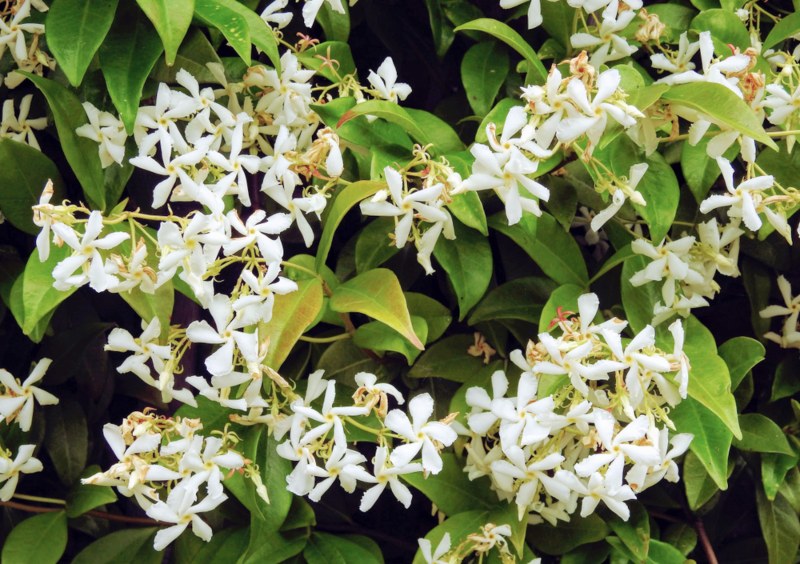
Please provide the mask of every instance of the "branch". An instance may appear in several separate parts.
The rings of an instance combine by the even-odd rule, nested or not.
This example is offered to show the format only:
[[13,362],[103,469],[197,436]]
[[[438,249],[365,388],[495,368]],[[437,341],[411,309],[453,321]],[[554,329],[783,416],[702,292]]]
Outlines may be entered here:
[[[160,526],[159,522],[150,518],[126,516],[95,510],[91,510],[83,514],[105,520],[147,526]],[[10,501],[0,502],[0,506],[7,507],[31,513],[42,513],[62,511],[64,508],[56,507],[44,507],[36,506]]]

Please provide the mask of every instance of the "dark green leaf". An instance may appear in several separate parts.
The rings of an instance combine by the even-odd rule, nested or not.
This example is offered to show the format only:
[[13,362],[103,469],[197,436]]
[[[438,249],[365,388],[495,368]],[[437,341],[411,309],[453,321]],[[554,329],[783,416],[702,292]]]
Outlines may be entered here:
[[497,498],[488,486],[488,481],[484,478],[477,480],[470,480],[463,469],[463,464],[455,454],[442,452],[443,468],[439,474],[424,477],[421,473],[407,474],[403,475],[403,479],[420,491],[447,515],[453,515],[466,511],[477,509],[492,509],[497,503]]
[[88,432],[85,414],[79,403],[71,399],[62,397],[59,404],[47,408],[44,413],[47,421],[45,443],[56,472],[63,484],[69,486],[80,476],[86,464],[88,448]]
[[[112,488],[108,486],[100,486],[80,483],[76,482],[66,499],[66,513],[68,517],[73,518],[77,517],[91,510],[103,505],[113,503],[118,499]],[[96,465],[92,465],[82,472],[81,477],[86,478],[102,470]]]
[[175,63],[179,47],[187,33],[193,17],[195,6],[195,0],[136,0],[140,7],[151,21],[162,40],[165,51],[166,65],[171,66]]
[[58,511],[36,515],[26,519],[13,528],[6,538],[2,548],[2,563],[7,564],[29,564],[33,562],[40,564],[55,564],[59,561],[65,550],[67,542],[67,520],[64,511]]
[[222,33],[228,42],[247,65],[251,65],[251,44],[249,28],[246,20],[224,0],[195,0],[195,16],[205,24],[215,27]]
[[758,515],[763,537],[767,546],[769,558],[769,564],[784,564],[795,560],[800,542],[800,521],[797,513],[783,495],[779,493],[773,502],[767,499],[760,487],[756,487],[756,496]]
[[558,555],[570,551],[579,546],[604,539],[610,532],[608,524],[595,513],[585,518],[581,518],[577,515],[573,516],[568,523],[559,523],[557,527],[544,523],[529,528],[528,539],[535,548],[547,554]]
[[728,366],[731,379],[731,388],[736,389],[749,371],[756,365],[764,360],[765,350],[764,346],[759,342],[751,338],[742,336],[730,339],[721,345],[718,352]]
[[163,552],[158,552],[153,549],[153,540],[157,530],[154,526],[145,528],[131,528],[119,530],[102,537],[83,549],[73,560],[71,564],[134,564],[160,564],[163,558]]
[[509,61],[505,48],[499,43],[492,41],[487,41],[473,45],[462,58],[461,67],[461,76],[470,106],[478,116],[485,116],[492,107],[509,70]]
[[347,564],[353,562],[368,564],[383,564],[383,559],[376,557],[373,551],[366,548],[359,543],[351,540],[344,536],[334,535],[326,533],[315,532],[311,535],[303,551],[303,555],[308,564]]
[[[690,448],[700,461],[719,489],[727,489],[728,454],[733,436],[729,429],[708,409],[692,398],[687,398],[671,411],[670,416],[679,432],[688,432],[694,435]],[[687,497],[700,499],[700,494],[689,495],[689,486],[687,481]]]
[[542,307],[557,287],[551,280],[539,277],[527,277],[513,280],[495,288],[488,292],[472,313],[468,321],[471,326],[481,322],[502,319],[517,319],[536,324],[542,311]]
[[774,421],[759,413],[747,413],[739,416],[739,420],[742,431],[742,440],[734,440],[733,444],[741,450],[783,454],[793,456],[794,452],[781,428]]
[[484,366],[479,358],[470,355],[466,352],[474,343],[472,335],[452,335],[431,346],[417,361],[408,373],[409,378],[441,378],[462,383],[467,381]]

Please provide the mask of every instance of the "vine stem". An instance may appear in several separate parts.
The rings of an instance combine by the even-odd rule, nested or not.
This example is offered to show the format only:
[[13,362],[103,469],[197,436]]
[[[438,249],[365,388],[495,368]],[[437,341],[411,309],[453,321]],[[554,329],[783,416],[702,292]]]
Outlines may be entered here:
[[696,517],[694,523],[694,527],[707,558],[710,564],[718,564],[718,560],[705,529],[703,521],[700,517]]
[[[140,517],[132,517],[123,515],[119,515],[97,510],[91,510],[83,514],[106,520],[124,523],[151,526],[160,526],[159,522],[150,518]],[[42,507],[25,504],[12,501],[0,502],[0,506],[7,507],[31,513],[42,513],[63,511],[63,508],[53,507]]]

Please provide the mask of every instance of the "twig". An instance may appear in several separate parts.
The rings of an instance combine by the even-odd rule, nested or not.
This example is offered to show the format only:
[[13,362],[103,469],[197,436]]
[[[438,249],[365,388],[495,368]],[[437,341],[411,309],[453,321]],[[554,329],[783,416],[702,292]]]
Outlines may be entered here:
[[694,523],[694,527],[698,535],[698,537],[710,564],[719,564],[715,553],[707,534],[702,520],[700,517],[696,517]]
[[[91,510],[83,514],[106,520],[131,524],[135,524],[151,526],[160,526],[159,522],[150,518],[125,516],[96,510]],[[62,511],[64,508],[54,507],[44,507],[36,506],[10,501],[0,502],[0,506],[7,507],[31,513],[42,513]]]

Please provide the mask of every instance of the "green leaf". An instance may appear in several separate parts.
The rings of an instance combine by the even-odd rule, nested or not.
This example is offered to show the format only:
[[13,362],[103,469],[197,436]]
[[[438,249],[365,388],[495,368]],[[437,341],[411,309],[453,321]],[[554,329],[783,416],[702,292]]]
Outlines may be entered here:
[[487,238],[475,230],[466,227],[459,222],[454,220],[456,238],[452,240],[441,237],[438,241],[433,251],[433,255],[447,273],[448,277],[454,288],[459,308],[459,320],[463,320],[467,314],[483,296],[490,283],[493,269],[492,252]]
[[668,543],[653,539],[650,543],[647,562],[655,564],[684,564],[686,561],[684,554],[677,548]]
[[488,479],[470,480],[463,469],[463,463],[454,453],[442,453],[443,469],[439,474],[429,474],[426,479],[421,473],[406,474],[402,476],[405,481],[420,491],[443,512],[447,515],[453,515],[466,511],[477,509],[491,509],[498,504],[495,493],[490,490]]
[[777,150],[777,146],[764,130],[761,121],[747,104],[725,87],[719,84],[711,83],[694,83],[674,86],[662,96],[663,100],[670,102],[673,106],[684,107],[700,112],[710,117],[713,122],[724,125],[765,144],[769,147]]
[[800,378],[796,375],[800,374],[800,360],[796,354],[789,354],[779,364],[775,372],[770,401],[777,401],[784,398],[790,397],[800,391]]
[[524,58],[528,64],[528,74],[525,79],[525,84],[543,84],[547,78],[547,72],[535,51],[525,39],[509,26],[499,21],[489,18],[481,18],[458,26],[454,31],[478,31],[487,33],[507,44]]
[[301,553],[306,545],[308,538],[304,535],[285,535],[277,532],[262,534],[256,526],[251,525],[251,532],[250,543],[246,552],[238,559],[238,564],[280,564],[291,561],[293,557]]
[[765,352],[765,348],[760,342],[748,337],[741,336],[732,338],[721,345],[718,352],[728,366],[731,380],[731,388],[735,390],[750,370],[756,365],[764,360]]
[[72,564],[134,564],[160,564],[163,558],[164,553],[155,551],[152,546],[154,537],[158,529],[154,527],[132,528],[119,530],[104,536],[90,544],[79,553],[72,562]]
[[769,564],[784,564],[795,560],[800,542],[800,520],[797,513],[785,497],[779,493],[773,502],[767,499],[760,487],[756,487],[756,493],[757,511],[763,537],[765,541],[769,558]]
[[333,10],[328,2],[324,2],[317,15],[317,21],[323,29],[324,35],[327,40],[331,40],[347,42],[349,37],[351,25],[350,26],[349,4],[343,1],[344,14]]
[[194,556],[195,561],[205,564],[229,564],[236,561],[246,551],[249,541],[249,529],[242,527],[237,528],[229,528],[214,534],[214,535],[208,543],[203,543],[202,547]]
[[472,335],[459,334],[447,337],[431,346],[417,361],[412,367],[408,374],[409,378],[440,378],[463,383],[469,381],[483,366],[482,360],[467,353],[468,348],[472,346],[474,342]]
[[489,226],[509,237],[516,243],[533,259],[546,275],[559,284],[573,284],[584,287],[588,286],[588,272],[579,247],[574,238],[560,226],[551,215],[544,213],[538,219],[528,213],[524,215],[519,223],[509,227],[505,214],[501,212],[489,217]]
[[381,265],[400,251],[390,238],[389,234],[394,232],[394,220],[390,218],[384,218],[378,217],[368,223],[357,237],[355,248],[355,264],[357,273],[361,273]]
[[54,0],[46,17],[47,46],[55,58],[60,68],[73,86],[79,86],[97,50],[111,27],[118,0]]
[[90,139],[78,136],[74,131],[88,121],[79,98],[65,87],[51,80],[28,73],[24,73],[46,97],[54,118],[62,150],[81,185],[88,202],[96,209],[105,209],[106,205],[103,170],[100,161],[97,144]]
[[269,340],[269,350],[263,363],[278,371],[298,340],[310,325],[315,321],[323,306],[323,297],[322,286],[318,278],[298,281],[298,290],[284,295],[276,295],[273,310],[273,316],[269,322],[259,327],[259,341]]
[[781,19],[771,30],[762,44],[762,50],[770,49],[779,43],[787,39],[800,32],[800,12],[794,11]]
[[[696,532],[692,525],[688,523],[674,523],[666,528],[662,534],[663,543],[670,545],[679,551],[682,555],[687,556],[694,550],[697,545],[698,537]],[[651,557],[656,555],[659,551],[658,547],[662,542],[651,540],[650,552]],[[679,561],[682,564],[684,560]]]
[[[399,333],[381,322],[375,321],[359,326],[353,336],[353,341],[359,348],[377,351],[390,351],[397,352],[405,356],[410,367],[422,351],[412,345]],[[411,320],[414,332],[419,337],[421,342],[426,343],[428,328],[424,318],[412,315]]]
[[529,542],[538,550],[550,555],[560,555],[582,545],[603,540],[610,532],[608,524],[596,514],[592,514],[585,518],[576,515],[571,518],[569,522],[561,523],[556,526],[544,523],[529,527],[528,536]]
[[479,196],[474,192],[468,191],[454,196],[451,202],[447,204],[448,208],[457,219],[469,227],[477,230],[484,236],[488,236],[488,227],[484,209]]
[[59,562],[66,548],[67,540],[67,520],[64,511],[43,513],[26,519],[14,527],[5,539],[2,549],[2,563],[7,564],[29,564],[33,562],[40,564],[54,564]]
[[631,248],[630,244],[626,244],[618,250],[604,262],[602,266],[592,277],[589,281],[590,285],[601,278],[604,275],[630,258],[630,257],[637,256]]
[[742,450],[758,452],[775,453],[793,456],[795,454],[782,430],[774,421],[759,413],[747,413],[739,416],[739,420],[742,431],[742,438],[733,442],[734,446]]
[[721,44],[731,44],[742,50],[750,47],[750,35],[745,25],[733,11],[722,9],[712,9],[703,11],[695,17],[691,24],[691,29],[699,31],[710,31],[713,38],[718,40]]
[[[356,68],[350,47],[347,43],[339,41],[326,41],[301,52],[297,53],[297,57],[303,64],[307,68],[316,70],[319,75],[335,83],[339,82],[340,78],[346,75],[356,73]],[[339,64],[334,64],[335,71],[325,64],[323,58],[335,61]]]
[[120,115],[128,134],[132,134],[145,82],[163,51],[163,46],[157,33],[139,10],[133,8],[132,4],[124,3],[118,12],[111,30],[99,50],[99,61],[109,94]]
[[[708,409],[690,397],[683,401],[670,412],[670,416],[678,431],[692,433],[694,437],[690,445],[690,449],[698,458],[719,489],[727,489],[728,454],[733,436],[729,429]],[[690,497],[687,484],[687,496]]]
[[551,291],[542,309],[537,323],[540,333],[551,330],[551,324],[558,316],[558,312],[559,308],[567,312],[577,313],[578,309],[578,298],[587,292],[585,288],[571,284],[559,286],[559,287]]
[[454,39],[453,27],[445,19],[441,3],[441,0],[425,0],[425,4],[428,11],[430,26],[437,57],[442,58],[446,53]]
[[475,325],[480,322],[501,319],[516,319],[537,324],[542,310],[542,305],[558,286],[547,278],[537,277],[526,277],[513,280],[497,287],[488,292],[473,311],[468,321],[469,325]]
[[702,404],[710,410],[728,427],[735,437],[741,437],[741,431],[738,420],[735,400],[731,392],[731,384],[727,366],[722,358],[717,354],[715,341],[713,336],[709,330],[692,315],[683,323],[686,337],[684,351],[689,359],[691,367],[688,389],[688,395]]
[[31,207],[37,204],[48,180],[52,180],[55,192],[51,199],[53,203],[64,201],[63,181],[56,165],[43,153],[28,145],[3,137],[0,141],[0,161],[3,165],[0,169],[0,210],[13,226],[30,234],[36,234],[41,230],[33,224]]
[[361,313],[384,323],[397,331],[409,340],[416,347],[421,350],[425,347],[414,332],[401,286],[395,274],[391,270],[381,268],[365,272],[342,284],[336,289],[330,301],[330,305],[333,310],[340,313]]
[[219,4],[241,16],[246,21],[251,43],[259,50],[267,55],[275,69],[280,72],[281,68],[280,59],[276,37],[269,25],[256,13],[250,8],[235,0],[214,0],[215,3]]
[[195,16],[203,23],[217,28],[224,36],[230,45],[248,66],[251,64],[251,44],[249,28],[246,19],[230,7],[226,2],[218,0],[195,0]]
[[464,54],[461,64],[461,76],[470,106],[478,116],[485,116],[491,108],[509,71],[509,60],[505,48],[499,43],[492,41],[486,41],[474,45]]
[[688,451],[685,456],[681,473],[681,479],[684,484],[687,499],[689,506],[693,511],[697,510],[709,501],[719,489],[714,479],[709,474],[700,458],[694,452]]
[[366,548],[359,542],[355,542],[346,536],[342,536],[319,532],[314,532],[309,538],[303,552],[303,556],[308,564],[347,564],[353,562],[368,564],[376,563],[383,564],[383,558],[375,555],[373,551]]
[[647,513],[641,505],[631,505],[631,515],[626,522],[615,516],[607,522],[613,531],[634,557],[636,562],[645,561],[648,556],[650,541],[650,528],[649,517]]
[[373,195],[384,186],[386,182],[366,181],[359,181],[347,186],[342,190],[337,192],[323,219],[323,231],[320,237],[316,258],[316,270],[319,271],[325,264],[333,239],[334,234],[342,220],[349,210],[363,200]]
[[782,454],[761,453],[761,470],[762,482],[767,499],[774,500],[779,490],[784,483],[788,472],[798,466],[798,455],[794,454],[790,456]]
[[11,293],[11,309],[24,334],[30,337],[35,342],[39,342],[43,336],[44,328],[38,327],[40,322],[49,317],[58,305],[76,290],[75,288],[62,292],[53,288],[52,269],[63,259],[71,255],[71,249],[65,245],[61,247],[51,246],[50,254],[47,261],[40,262],[37,252],[32,253],[28,260],[23,273],[14,283]]
[[70,485],[81,475],[86,463],[88,452],[88,432],[86,418],[80,404],[72,399],[62,397],[59,404],[47,408],[44,413],[47,421],[45,443],[55,470],[61,481],[64,485]]
[[[77,517],[91,510],[103,505],[114,503],[118,498],[111,487],[86,484],[83,484],[78,481],[70,491],[66,499],[66,513],[68,517],[73,518]],[[87,478],[101,471],[100,467],[96,465],[92,465],[84,470],[81,475],[82,478]]]
[[195,9],[195,0],[136,0],[140,7],[153,24],[163,43],[165,53],[166,65],[171,66],[175,63],[178,50],[189,29]]
[[290,531],[295,529],[299,529],[316,525],[316,516],[314,510],[311,506],[304,498],[297,496],[293,496],[291,506],[288,514],[281,526],[281,531]]
[[189,72],[201,83],[216,83],[216,79],[207,66],[208,63],[222,64],[221,60],[206,36],[198,29],[192,29],[183,41],[172,65],[167,65],[166,61],[159,61],[151,76],[152,79],[159,82],[175,83],[178,70],[184,69]]
[[[708,156],[707,151],[708,139],[703,138],[695,146],[685,141],[681,149],[681,170],[688,186],[695,200],[698,204],[703,201],[710,189],[721,174],[719,167],[716,161]],[[736,146],[725,152],[725,158],[732,157],[731,151],[736,152]]]
[[452,321],[452,317],[449,309],[437,301],[423,294],[412,292],[406,292],[405,295],[409,312],[412,317],[417,316],[423,318],[427,325],[427,336],[426,343],[432,342],[440,338],[449,326]]

